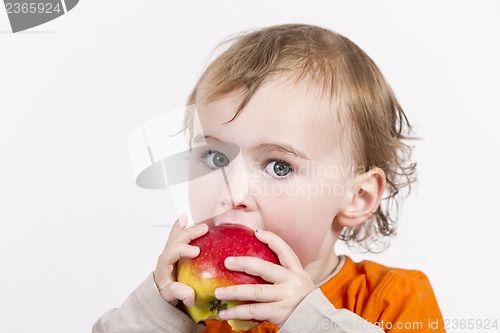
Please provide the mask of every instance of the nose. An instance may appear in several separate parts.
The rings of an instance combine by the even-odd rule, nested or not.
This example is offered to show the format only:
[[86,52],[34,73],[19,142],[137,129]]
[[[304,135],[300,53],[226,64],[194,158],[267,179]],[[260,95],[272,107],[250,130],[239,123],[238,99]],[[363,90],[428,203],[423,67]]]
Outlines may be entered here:
[[226,190],[221,194],[220,203],[225,209],[236,209],[246,211],[252,210],[254,207],[254,199],[249,192],[249,175],[242,156],[240,153],[231,163],[230,167],[222,169]]

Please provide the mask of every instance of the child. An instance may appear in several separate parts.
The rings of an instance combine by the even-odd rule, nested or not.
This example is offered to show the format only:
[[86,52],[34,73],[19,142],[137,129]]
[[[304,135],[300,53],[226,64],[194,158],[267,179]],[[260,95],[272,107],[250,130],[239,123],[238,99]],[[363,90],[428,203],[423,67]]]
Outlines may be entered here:
[[[93,332],[232,332],[226,321],[208,321],[204,324],[196,324],[184,313],[182,305],[194,305],[194,290],[176,281],[175,268],[180,257],[196,257],[200,250],[187,243],[206,233],[207,227],[227,223],[238,223],[256,230],[256,236],[276,252],[282,265],[274,265],[254,258],[238,257],[225,261],[226,268],[259,276],[272,284],[266,285],[241,285],[217,289],[216,298],[223,300],[245,300],[251,303],[230,308],[220,313],[222,319],[258,320],[263,322],[248,332],[409,332],[443,332],[443,320],[430,284],[425,275],[418,271],[386,267],[371,261],[356,263],[346,256],[337,256],[333,250],[337,238],[372,251],[395,232],[395,217],[390,215],[390,203],[396,203],[398,193],[413,181],[415,165],[409,162],[411,150],[402,140],[411,128],[392,91],[371,59],[347,38],[320,27],[305,25],[280,25],[242,35],[204,71],[188,102],[196,106],[196,114],[187,114],[186,121],[193,147],[208,147],[194,159],[194,167],[224,171],[224,179],[218,176],[200,178],[190,186],[191,209],[196,225],[186,229],[187,219],[183,214],[176,222],[154,272],[120,307],[105,314],[94,324]],[[237,145],[240,158],[231,158],[226,143]],[[194,124],[195,115],[204,130]],[[386,206],[380,205],[385,192]]]

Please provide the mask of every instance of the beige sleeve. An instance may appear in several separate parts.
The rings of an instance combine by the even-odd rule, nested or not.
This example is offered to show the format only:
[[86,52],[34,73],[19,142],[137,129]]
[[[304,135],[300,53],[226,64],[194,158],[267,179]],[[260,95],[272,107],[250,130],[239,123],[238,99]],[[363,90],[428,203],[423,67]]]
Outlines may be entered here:
[[370,323],[356,314],[345,309],[336,309],[318,287],[304,299],[294,311],[279,331],[281,333],[315,332],[320,333],[324,332],[337,333],[343,332],[344,333],[377,333],[384,332],[381,328]]
[[206,328],[202,325],[196,325],[191,318],[181,311],[164,300],[159,293],[153,279],[152,272],[147,278],[125,301],[120,308],[110,310],[101,316],[95,323],[92,329],[92,333],[106,333],[125,332],[136,333],[143,332],[154,333],[158,332],[179,333],[196,333],[201,332]]

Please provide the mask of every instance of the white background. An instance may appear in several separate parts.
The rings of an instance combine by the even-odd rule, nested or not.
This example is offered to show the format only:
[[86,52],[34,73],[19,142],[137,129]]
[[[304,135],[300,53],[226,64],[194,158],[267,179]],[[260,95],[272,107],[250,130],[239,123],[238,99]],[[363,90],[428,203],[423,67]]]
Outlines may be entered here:
[[349,37],[370,55],[383,71],[422,140],[418,142],[414,156],[419,166],[419,185],[403,207],[399,234],[388,251],[377,256],[353,255],[356,260],[368,258],[393,266],[421,269],[430,277],[445,319],[500,319],[498,213],[498,145],[500,141],[498,122],[500,3],[496,1],[307,1],[196,1],[81,1],[71,12],[56,20],[22,33],[12,34],[4,9],[0,11],[0,332],[90,332],[93,322],[107,309],[118,306],[152,270],[167,238],[168,229],[149,226],[173,222],[174,214],[165,191],[143,190],[134,185],[128,154],[128,134],[144,121],[183,104],[215,45],[228,35],[247,29],[288,22],[301,22],[325,26]]

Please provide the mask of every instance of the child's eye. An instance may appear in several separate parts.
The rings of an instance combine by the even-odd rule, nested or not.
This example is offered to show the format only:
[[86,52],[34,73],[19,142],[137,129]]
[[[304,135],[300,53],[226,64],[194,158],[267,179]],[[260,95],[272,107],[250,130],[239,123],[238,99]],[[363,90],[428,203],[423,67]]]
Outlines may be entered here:
[[283,161],[270,161],[265,167],[265,171],[270,174],[278,178],[284,178],[293,172],[292,167],[287,163]]
[[206,156],[203,156],[203,160],[210,168],[215,169],[225,167],[230,164],[229,163],[229,159],[227,156],[220,152],[214,151],[209,151],[209,152],[204,155]]

